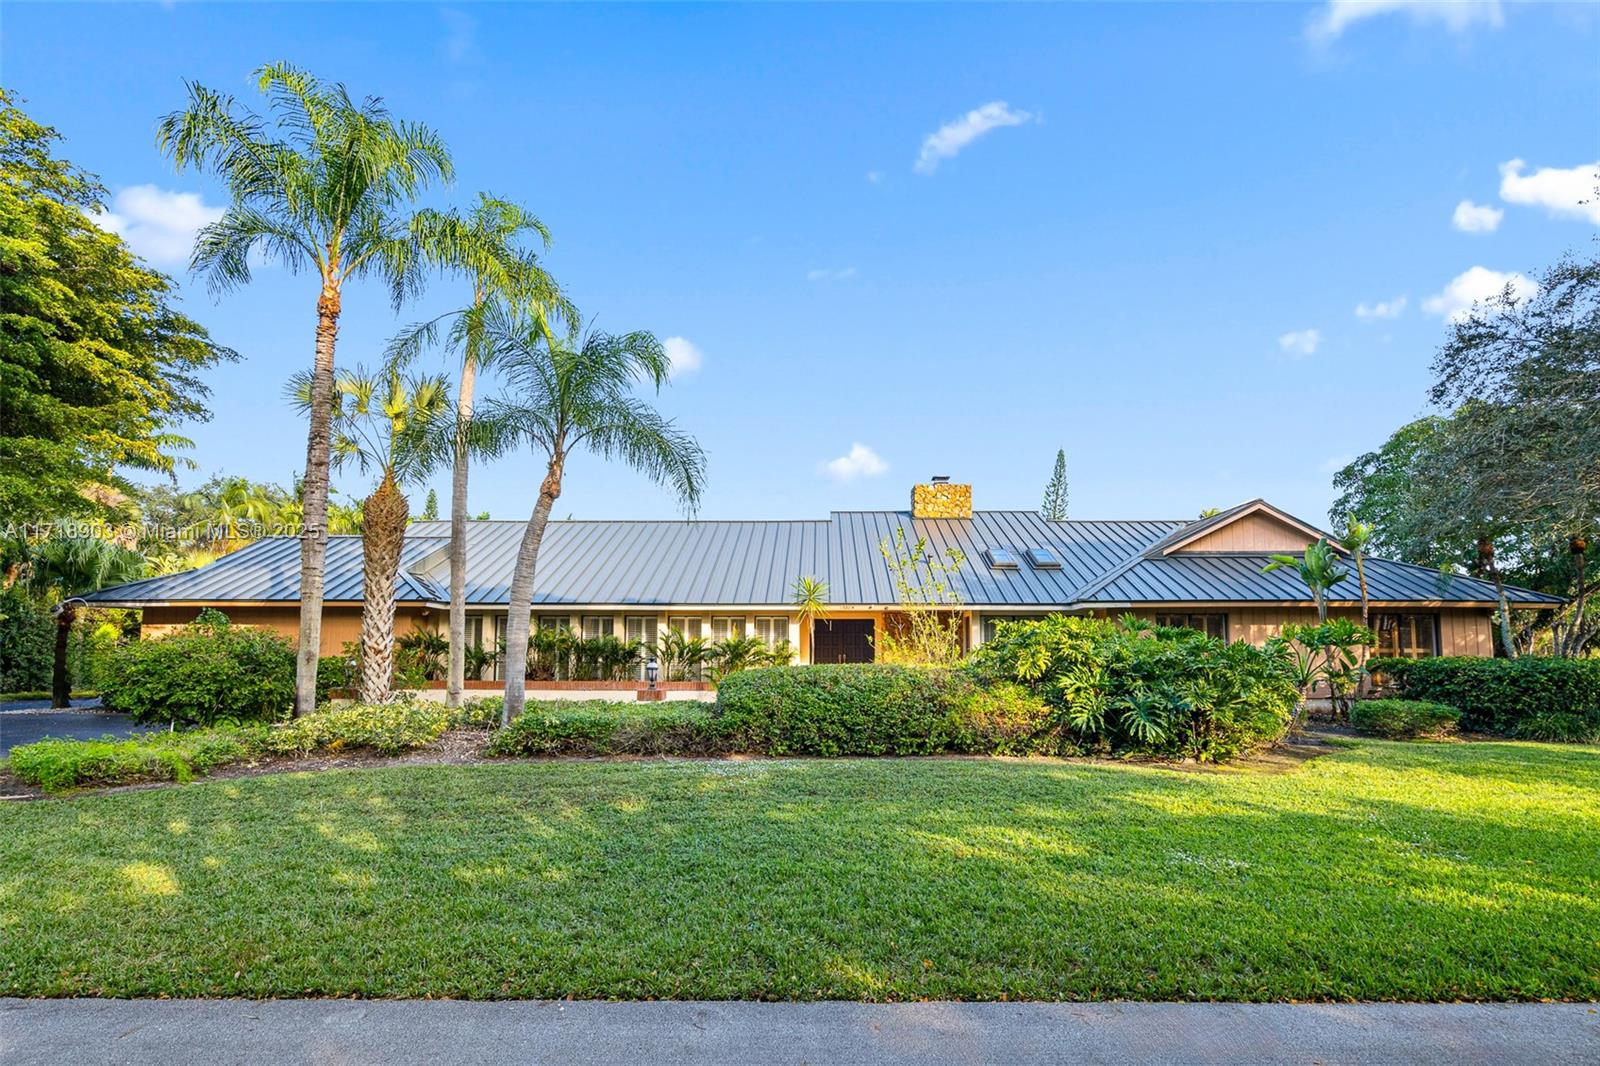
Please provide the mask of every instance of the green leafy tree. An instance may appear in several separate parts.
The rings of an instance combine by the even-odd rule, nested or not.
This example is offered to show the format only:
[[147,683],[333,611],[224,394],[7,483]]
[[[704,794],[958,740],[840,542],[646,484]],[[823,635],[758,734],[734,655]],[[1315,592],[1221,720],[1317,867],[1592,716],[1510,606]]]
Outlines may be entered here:
[[102,538],[91,536],[50,536],[33,547],[29,563],[29,583],[36,593],[56,598],[58,602],[55,609],[57,623],[52,680],[53,706],[64,707],[70,704],[70,678],[68,668],[68,651],[72,627],[77,618],[80,597],[97,590],[136,579],[145,573],[145,559],[136,553]]
[[880,662],[925,665],[950,665],[961,658],[962,597],[956,583],[966,557],[958,547],[948,547],[940,556],[930,552],[925,536],[911,542],[902,528],[897,528],[892,537],[884,537],[878,546],[896,588],[898,611],[878,641],[877,658]]
[[541,322],[525,316],[486,330],[485,344],[493,350],[507,385],[507,396],[492,403],[487,414],[499,430],[528,445],[544,465],[544,477],[520,544],[509,591],[509,615],[506,640],[507,672],[503,719],[507,724],[523,710],[525,695],[523,684],[534,577],[539,549],[553,504],[561,493],[568,459],[578,451],[591,451],[605,459],[618,460],[673,490],[687,511],[696,508],[704,487],[705,455],[696,441],[634,392],[641,382],[659,390],[666,382],[671,365],[661,343],[647,331],[618,335],[593,332],[573,341],[551,341]]
[[208,391],[198,377],[203,370],[237,354],[214,343],[199,324],[173,310],[170,279],[141,265],[120,238],[96,226],[91,218],[104,210],[104,190],[94,177],[53,155],[60,135],[21,112],[11,94],[0,88],[0,524],[42,521],[56,515],[88,516],[114,509],[115,495],[82,491],[95,483],[130,491],[121,469],[171,471],[183,461],[177,454],[190,443],[173,431],[184,420],[205,420]]
[[191,262],[217,293],[249,283],[253,251],[315,275],[319,285],[301,521],[300,612],[295,714],[314,709],[328,524],[329,473],[335,349],[345,283],[372,276],[386,283],[396,309],[420,288],[427,261],[426,230],[416,227],[408,206],[428,185],[451,177],[451,160],[443,143],[428,127],[394,120],[378,97],[355,101],[342,84],[326,83],[288,64],[276,63],[258,70],[258,88],[267,97],[269,115],[263,117],[226,95],[190,82],[187,107],[160,120],[157,142],[181,170],[192,166],[222,179],[232,201],[222,219],[201,231]]
[[1047,484],[1041,509],[1041,515],[1049,521],[1062,521],[1067,518],[1068,496],[1068,486],[1066,472],[1066,458],[1064,450],[1059,448],[1051,478]]
[[423,347],[437,342],[445,325],[449,348],[459,353],[460,364],[456,404],[457,438],[452,456],[451,523],[449,554],[449,662],[446,701],[451,708],[461,705],[466,671],[465,651],[468,494],[471,431],[477,376],[488,367],[490,351],[483,340],[491,322],[502,328],[508,316],[526,315],[552,340],[551,321],[569,328],[577,325],[577,313],[524,241],[534,237],[541,246],[548,243],[549,233],[537,216],[517,205],[482,193],[467,213],[423,211],[418,220],[432,262],[469,283],[469,300],[463,307],[406,330],[390,344],[391,359],[409,361]]

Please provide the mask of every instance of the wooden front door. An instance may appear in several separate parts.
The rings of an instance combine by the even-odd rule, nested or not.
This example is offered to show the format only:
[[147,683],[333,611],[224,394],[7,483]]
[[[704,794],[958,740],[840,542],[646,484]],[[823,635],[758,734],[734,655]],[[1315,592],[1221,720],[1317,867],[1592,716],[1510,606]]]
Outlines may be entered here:
[[874,645],[875,625],[872,619],[834,619],[815,621],[812,637],[812,662],[817,664],[848,663],[870,663],[874,661]]

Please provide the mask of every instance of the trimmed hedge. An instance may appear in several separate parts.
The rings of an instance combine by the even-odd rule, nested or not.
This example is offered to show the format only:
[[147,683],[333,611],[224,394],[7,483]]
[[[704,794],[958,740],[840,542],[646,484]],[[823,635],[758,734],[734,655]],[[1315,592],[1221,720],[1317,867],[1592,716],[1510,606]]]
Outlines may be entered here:
[[270,631],[231,626],[224,619],[219,622],[198,622],[168,636],[119,645],[107,654],[101,668],[102,700],[108,708],[128,713],[138,722],[168,722],[199,726],[285,719],[293,705],[295,659],[293,647],[286,639]]
[[969,698],[972,681],[952,671],[918,667],[868,664],[845,664],[766,668],[742,671],[725,678],[718,689],[718,719],[735,749],[781,755],[924,755],[955,749],[961,731],[954,706]]
[[1372,699],[1359,701],[1352,705],[1350,712],[1351,725],[1356,729],[1390,739],[1436,738],[1452,733],[1462,716],[1460,711],[1448,705],[1420,700],[1396,699]]
[[1526,656],[1515,660],[1465,657],[1443,657],[1416,659],[1377,658],[1369,661],[1368,670],[1392,680],[1403,697],[1446,704],[1462,711],[1461,727],[1475,731],[1540,739],[1593,739],[1600,735],[1600,659],[1566,659]]
[[216,728],[172,733],[162,732],[143,735],[127,740],[45,740],[12,749],[9,759],[12,773],[21,780],[50,792],[93,786],[110,786],[149,781],[186,782],[227,764],[250,758],[260,750],[266,727],[249,726],[237,728]]
[[654,704],[632,704],[602,701],[554,701],[530,708],[495,735],[485,753],[502,757],[560,755],[709,755],[726,751],[726,734],[710,710],[696,701],[679,701]]

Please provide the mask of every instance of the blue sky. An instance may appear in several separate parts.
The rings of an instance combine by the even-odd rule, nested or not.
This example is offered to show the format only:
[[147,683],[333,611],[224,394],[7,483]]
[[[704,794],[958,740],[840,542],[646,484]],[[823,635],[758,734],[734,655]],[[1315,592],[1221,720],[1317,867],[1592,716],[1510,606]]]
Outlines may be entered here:
[[[116,195],[117,223],[155,264],[184,278],[182,251],[195,224],[224,203],[210,179],[174,172],[153,146],[156,117],[181,105],[185,78],[255,101],[251,69],[281,58],[385,99],[398,116],[432,124],[453,148],[458,183],[430,201],[464,203],[481,189],[526,203],[554,232],[546,262],[584,311],[606,329],[650,329],[689,355],[660,404],[701,440],[711,460],[703,517],[822,517],[831,509],[904,507],[911,482],[939,472],[973,482],[978,507],[1036,507],[1058,446],[1068,450],[1073,516],[1169,518],[1262,496],[1315,522],[1326,518],[1332,470],[1423,411],[1429,364],[1451,311],[1512,273],[1532,274],[1566,250],[1590,248],[1600,215],[1577,191],[1600,152],[1600,39],[1594,7],[1447,3],[1360,6],[572,6],[322,4],[6,5],[2,79]],[[286,483],[304,463],[304,431],[280,396],[283,380],[310,362],[315,291],[311,278],[268,266],[247,289],[216,299],[185,279],[185,309],[245,359],[213,373],[215,421],[191,429],[201,467]],[[671,497],[631,473],[581,459],[572,464],[558,517],[652,517],[676,514]],[[371,363],[397,326],[458,304],[463,295],[442,281],[397,317],[374,288],[347,294],[338,360]],[[521,454],[474,473],[473,508],[526,518],[543,469]],[[369,489],[353,472],[335,480],[349,494]]]

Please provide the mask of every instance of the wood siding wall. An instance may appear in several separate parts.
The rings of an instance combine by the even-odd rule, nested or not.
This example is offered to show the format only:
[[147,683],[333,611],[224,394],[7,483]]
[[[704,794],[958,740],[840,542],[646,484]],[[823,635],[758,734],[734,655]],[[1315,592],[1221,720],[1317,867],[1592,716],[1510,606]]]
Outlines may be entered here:
[[[274,630],[292,642],[299,638],[299,611],[296,605],[245,606],[224,604],[217,607],[235,624]],[[325,656],[342,654],[344,643],[359,641],[362,610],[356,606],[330,606],[323,610],[320,654]],[[202,608],[198,606],[166,606],[143,608],[141,634],[144,639],[162,636],[193,622]],[[402,636],[417,628],[432,629],[441,624],[441,612],[433,611],[425,618],[419,608],[400,607],[396,615],[396,636]]]
[[1261,514],[1251,514],[1229,523],[1180,548],[1175,554],[1191,552],[1246,551],[1259,552],[1298,552],[1304,550],[1314,539],[1269,516]]

